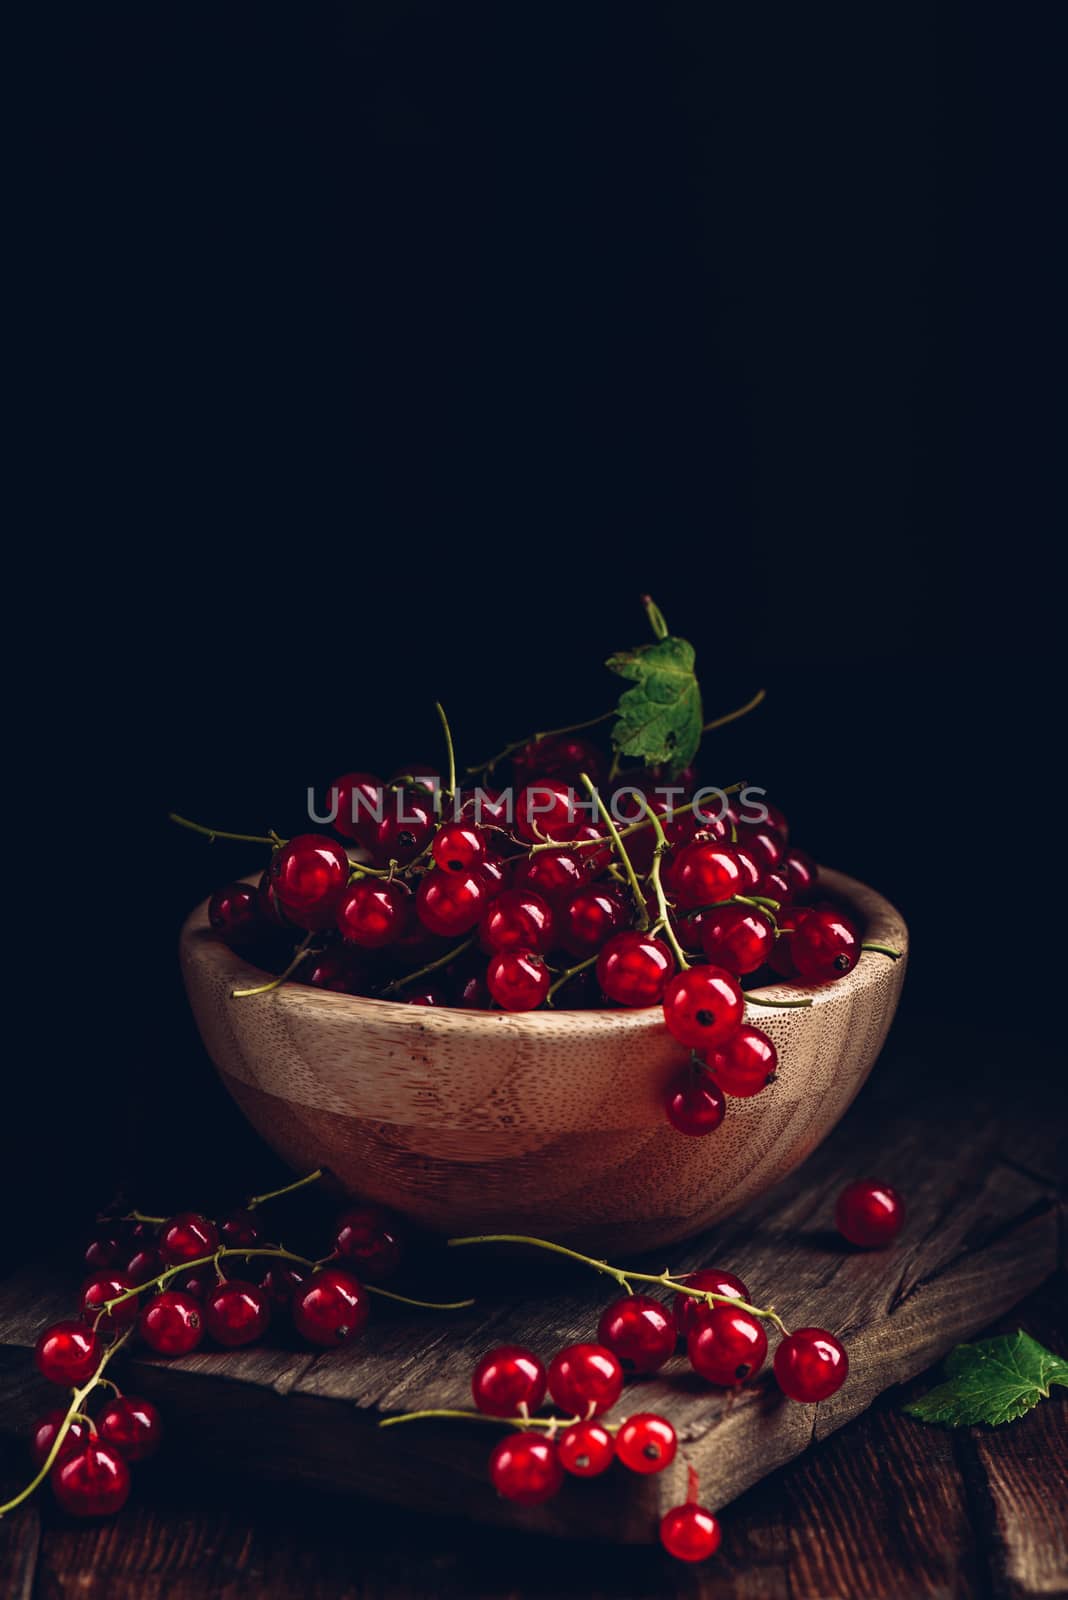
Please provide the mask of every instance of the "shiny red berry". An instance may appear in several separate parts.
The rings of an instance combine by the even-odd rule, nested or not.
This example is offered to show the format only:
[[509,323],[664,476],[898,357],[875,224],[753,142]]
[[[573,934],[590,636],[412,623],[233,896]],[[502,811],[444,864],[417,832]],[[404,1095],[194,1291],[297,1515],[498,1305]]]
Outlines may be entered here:
[[659,1534],[661,1543],[667,1552],[676,1559],[692,1563],[708,1559],[719,1547],[722,1535],[720,1526],[714,1515],[698,1505],[685,1504],[668,1511],[661,1520]]
[[350,1264],[360,1279],[377,1282],[392,1275],[400,1266],[404,1253],[404,1248],[401,1225],[391,1213],[376,1205],[364,1205],[350,1208],[339,1218],[335,1233],[335,1249],[338,1255]]
[[811,857],[796,848],[787,851],[779,868],[784,874],[790,886],[792,895],[800,897],[813,891],[818,880],[818,867]]
[[234,1279],[218,1284],[206,1297],[204,1303],[204,1316],[207,1330],[217,1343],[229,1348],[241,1347],[255,1342],[264,1334],[270,1322],[270,1301],[265,1291],[255,1283]]
[[297,926],[307,930],[320,930],[333,924],[338,905],[347,885],[351,870],[345,850],[339,844],[323,835],[305,834],[293,838],[277,852],[271,863],[271,880],[276,897],[285,915]]
[[294,1294],[309,1281],[310,1270],[285,1261],[277,1261],[268,1266],[260,1281],[260,1286],[264,1291],[274,1309],[282,1310],[290,1308]]
[[150,1400],[123,1394],[112,1398],[96,1418],[99,1438],[129,1461],[145,1460],[155,1453],[162,1439],[162,1424],[160,1413]]
[[384,785],[377,776],[365,772],[350,772],[336,779],[330,787],[328,798],[330,804],[337,809],[332,826],[345,837],[363,843],[368,841],[375,825],[384,812]]
[[213,1264],[207,1264],[179,1273],[167,1280],[168,1290],[182,1293],[191,1297],[202,1304],[220,1280],[220,1273]]
[[112,1271],[95,1274],[83,1284],[80,1297],[82,1318],[91,1325],[96,1325],[98,1317],[101,1329],[129,1327],[136,1321],[139,1309],[137,1296],[123,1300],[105,1315],[101,1315],[105,1302],[116,1298],[137,1286],[135,1279],[127,1272]]
[[608,1305],[602,1313],[598,1327],[598,1342],[615,1354],[625,1371],[637,1373],[648,1373],[659,1369],[674,1352],[676,1339],[674,1321],[668,1309],[662,1302],[646,1295],[634,1294],[624,1296]]
[[233,882],[216,891],[209,902],[209,921],[212,928],[232,947],[239,948],[254,942],[263,931],[257,887],[240,882]]
[[453,872],[436,867],[422,877],[416,896],[416,910],[420,923],[432,933],[444,937],[458,937],[470,931],[479,921],[490,898],[486,884],[478,872]]
[[799,925],[791,936],[790,953],[799,977],[806,983],[821,983],[841,978],[855,967],[861,953],[859,933],[850,919],[842,913],[831,907],[816,907]]
[[763,871],[775,868],[783,858],[786,846],[783,836],[769,823],[756,823],[750,824],[742,822],[737,825],[738,842],[748,848],[756,857]]
[[425,1006],[446,1007],[450,1005],[451,1001],[449,994],[443,985],[427,985],[429,986],[411,991],[400,997],[404,1003],[415,1006]]
[[734,1034],[716,1049],[706,1053],[704,1058],[718,1085],[727,1095],[740,1098],[748,1098],[760,1093],[774,1079],[778,1061],[776,1048],[770,1038],[757,1028],[743,1024]]
[[536,951],[543,954],[549,950],[554,938],[553,912],[547,900],[529,888],[510,888],[498,893],[483,914],[479,930],[480,942],[488,954],[510,950]]
[[546,1373],[543,1365],[536,1355],[521,1346],[507,1345],[490,1351],[477,1363],[472,1376],[472,1394],[476,1408],[485,1414],[502,1417],[513,1417],[520,1414],[520,1407],[525,1405],[532,1414],[541,1406],[546,1390]]
[[767,1338],[761,1321],[750,1313],[727,1303],[718,1303],[698,1314],[687,1339],[687,1352],[691,1364],[700,1376],[718,1385],[732,1386],[742,1383],[759,1370],[767,1354]]
[[905,1204],[899,1193],[890,1186],[868,1180],[858,1180],[842,1190],[836,1204],[835,1219],[838,1230],[847,1241],[861,1248],[879,1248],[892,1242],[901,1231],[905,1218]]
[[[40,1469],[47,1459],[67,1413],[65,1409],[54,1409],[41,1418],[35,1426],[30,1441],[30,1452],[35,1468]],[[61,1461],[76,1453],[90,1441],[91,1435],[88,1426],[83,1422],[75,1420],[70,1424],[57,1453],[57,1461]]]
[[566,898],[557,911],[556,937],[560,946],[579,961],[597,953],[611,937],[626,926],[626,912],[620,897],[609,890],[589,883],[577,889]]
[[718,1046],[737,1030],[744,1014],[744,997],[738,981],[721,967],[697,966],[676,974],[667,982],[662,1001],[665,1021],[670,1031],[679,1042],[692,1049],[705,1049]]
[[674,862],[671,873],[671,888],[678,908],[683,911],[700,908],[730,899],[733,895],[744,892],[742,871],[730,846],[707,840],[698,840],[683,848]]
[[94,1440],[53,1467],[50,1478],[56,1499],[62,1509],[69,1514],[80,1517],[104,1516],[118,1512],[128,1499],[131,1483],[129,1468],[123,1457],[110,1446]]
[[138,1245],[126,1264],[126,1272],[135,1284],[141,1285],[156,1277],[163,1269],[164,1263],[157,1247],[153,1244]]
[[331,992],[349,994],[359,993],[365,982],[365,971],[359,963],[358,953],[355,947],[343,946],[328,949],[305,962],[299,970],[299,979],[308,985]]
[[235,1249],[256,1247],[263,1235],[259,1217],[256,1211],[240,1207],[229,1213],[220,1226],[219,1233],[224,1246]]
[[756,970],[767,961],[774,938],[773,928],[767,917],[756,910],[742,905],[729,905],[706,911],[700,918],[700,932],[701,946],[709,961],[736,976],[743,976]]
[[193,1212],[184,1212],[177,1215],[166,1224],[161,1237],[160,1250],[165,1261],[172,1266],[212,1255],[219,1245],[218,1233],[215,1224],[200,1214]]
[[293,1296],[292,1307],[294,1324],[301,1335],[316,1345],[331,1348],[345,1344],[359,1334],[368,1319],[370,1308],[370,1296],[351,1272],[339,1267],[327,1266],[318,1270]]
[[626,931],[614,935],[603,947],[597,961],[596,970],[598,983],[605,997],[623,1006],[634,1008],[651,1006],[661,1000],[675,964],[670,948],[661,939],[636,931]]
[[392,860],[405,867],[422,852],[433,836],[435,821],[433,800],[426,792],[408,788],[390,788],[385,792],[382,821],[371,825],[366,836],[366,843],[376,864],[384,867]]
[[585,1417],[599,1414],[609,1409],[618,1399],[623,1385],[623,1369],[617,1357],[604,1346],[593,1343],[579,1343],[562,1349],[553,1359],[548,1372],[548,1388],[553,1401],[563,1411]]
[[669,1121],[678,1132],[695,1137],[707,1135],[720,1126],[726,1113],[726,1100],[724,1094],[709,1074],[686,1067],[669,1083],[665,1096],[664,1107]]
[[514,882],[517,888],[530,890],[539,895],[554,908],[558,908],[586,883],[590,868],[590,851],[574,851],[562,848],[558,850],[544,850],[528,856],[517,863]]
[[376,949],[393,944],[402,937],[408,925],[413,903],[410,891],[399,881],[368,878],[357,879],[345,892],[338,907],[336,921],[343,941],[361,948]]
[[557,1446],[560,1464],[568,1474],[581,1478],[595,1477],[606,1471],[615,1458],[615,1441],[605,1428],[595,1421],[581,1421],[570,1426],[558,1437]]
[[121,1266],[128,1247],[128,1242],[119,1228],[109,1229],[99,1231],[87,1245],[84,1255],[85,1266],[94,1271],[114,1266]]
[[47,1380],[68,1387],[83,1385],[97,1368],[101,1353],[101,1345],[98,1337],[84,1322],[67,1320],[58,1322],[43,1331],[36,1342],[35,1359],[38,1369]]
[[779,976],[787,979],[796,980],[798,975],[792,954],[793,939],[797,929],[806,918],[811,915],[811,909],[806,907],[790,907],[777,916],[779,932],[771,948],[768,958],[768,963]]
[[458,873],[471,871],[482,864],[488,854],[485,834],[481,830],[462,822],[455,821],[444,824],[434,836],[431,852],[435,864],[442,869]]
[[[688,1287],[708,1293],[750,1302],[749,1290],[740,1278],[728,1272],[713,1268],[705,1268],[683,1276]],[[676,1326],[679,1336],[686,1338],[709,1307],[707,1302],[700,1301],[691,1296],[676,1294],[674,1302],[674,1313]]]
[[551,975],[541,955],[532,951],[506,950],[491,957],[487,970],[486,981],[492,999],[504,1010],[512,1012],[524,1012],[536,1008],[545,998],[551,985]]
[[769,869],[763,873],[759,891],[761,895],[777,902],[780,908],[787,906],[795,897],[790,881],[785,872],[779,869]]
[[817,1403],[827,1398],[840,1388],[848,1376],[849,1363],[845,1349],[833,1335],[819,1328],[806,1327],[797,1330],[782,1339],[776,1352],[773,1365],[775,1376],[784,1395],[800,1403]]
[[165,1290],[153,1298],[141,1312],[138,1325],[140,1336],[144,1343],[158,1354],[170,1356],[186,1355],[198,1347],[204,1336],[203,1310],[199,1299],[184,1291]]
[[754,895],[760,891],[764,870],[759,859],[753,851],[744,843],[740,842],[731,846],[742,875],[742,885],[739,892],[746,895]]
[[520,837],[529,843],[553,839],[562,839],[584,818],[575,791],[571,786],[559,779],[539,778],[537,782],[529,785],[521,790],[516,800],[515,813],[515,828]]
[[555,1444],[549,1440],[518,1431],[500,1441],[490,1457],[489,1470],[490,1479],[498,1495],[522,1505],[536,1505],[548,1500],[558,1492],[563,1480],[563,1472]]
[[663,1471],[675,1459],[678,1443],[675,1429],[667,1419],[655,1413],[638,1413],[627,1419],[620,1428],[616,1437],[616,1455],[628,1470],[644,1475]]

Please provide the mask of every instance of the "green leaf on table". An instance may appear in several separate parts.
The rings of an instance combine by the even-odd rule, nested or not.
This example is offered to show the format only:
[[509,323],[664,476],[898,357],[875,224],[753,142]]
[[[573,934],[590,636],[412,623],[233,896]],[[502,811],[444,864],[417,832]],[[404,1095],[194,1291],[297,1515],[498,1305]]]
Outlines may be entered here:
[[702,735],[702,706],[699,686],[694,672],[695,654],[692,644],[670,634],[654,642],[610,657],[606,664],[610,670],[635,683],[620,696],[611,740],[619,754],[639,759],[648,765],[667,765],[675,772],[689,765],[696,754]]
[[1068,1386],[1068,1362],[1057,1356],[1021,1330],[1016,1333],[956,1347],[947,1358],[944,1366],[946,1381],[904,1408],[907,1413],[924,1421],[953,1426],[981,1424],[998,1425],[1023,1416],[1049,1394],[1052,1383]]

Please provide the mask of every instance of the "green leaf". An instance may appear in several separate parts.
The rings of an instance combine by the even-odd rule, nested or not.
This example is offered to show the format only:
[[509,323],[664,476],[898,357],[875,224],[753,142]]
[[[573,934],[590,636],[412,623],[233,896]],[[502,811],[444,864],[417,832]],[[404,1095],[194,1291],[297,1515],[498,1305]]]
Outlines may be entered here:
[[946,1381],[904,1408],[907,1413],[925,1421],[960,1426],[979,1424],[999,1425],[1024,1415],[1049,1395],[1051,1383],[1068,1386],[1068,1361],[1061,1359],[1021,1330],[1016,1333],[954,1348],[945,1362]]
[[640,759],[648,765],[667,765],[675,772],[687,766],[695,757],[702,735],[702,709],[700,691],[694,671],[695,653],[689,641],[669,635],[653,643],[611,656],[606,664],[611,671],[634,681],[634,686],[624,691],[618,703],[618,718],[612,730],[613,745],[620,754]]

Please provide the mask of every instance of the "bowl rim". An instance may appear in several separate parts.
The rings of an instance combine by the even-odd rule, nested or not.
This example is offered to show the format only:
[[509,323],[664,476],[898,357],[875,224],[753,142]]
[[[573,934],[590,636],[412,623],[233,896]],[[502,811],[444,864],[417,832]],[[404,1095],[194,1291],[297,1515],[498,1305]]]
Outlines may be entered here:
[[[419,1033],[456,1031],[471,1036],[491,1033],[503,1024],[528,1031],[531,1037],[550,1032],[593,1035],[611,1026],[615,1031],[640,1033],[664,1024],[660,1005],[638,1009],[536,1010],[524,1013],[444,1007],[413,1007],[404,1001],[343,994],[287,982],[266,995],[251,997],[247,1003],[268,1004],[285,1009],[297,1005],[307,1018],[309,1010],[321,1009],[324,1016],[348,1013],[354,1020],[406,1026]],[[784,981],[745,992],[771,999],[811,998],[812,1006],[773,1008],[747,1005],[746,1022],[757,1024],[761,1013],[783,1019],[811,1013],[823,1005],[862,993],[885,976],[890,958],[877,952],[863,952],[854,970],[835,982],[807,988]],[[209,896],[192,910],[182,926],[178,945],[182,965],[210,966],[229,988],[251,987],[270,974],[246,961],[213,933],[208,920]],[[903,917],[892,904],[867,884],[821,865],[819,882],[861,915],[865,939],[891,944],[902,951],[898,965],[908,958],[908,931]],[[250,874],[244,881],[257,884],[260,874]]]

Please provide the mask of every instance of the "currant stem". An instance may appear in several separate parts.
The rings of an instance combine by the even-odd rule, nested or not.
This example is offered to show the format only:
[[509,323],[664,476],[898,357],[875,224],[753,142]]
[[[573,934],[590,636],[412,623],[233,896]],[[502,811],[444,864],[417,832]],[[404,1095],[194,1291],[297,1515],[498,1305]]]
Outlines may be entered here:
[[761,689],[744,705],[703,725],[702,733],[706,733],[743,717],[760,705],[766,697],[767,690]]
[[600,957],[596,954],[565,970],[552,984],[546,994],[546,1004],[550,1004],[555,993],[576,975],[594,965]]
[[618,854],[627,877],[638,914],[637,923],[639,930],[645,931],[649,925],[648,909],[630,857],[623,847],[621,837],[615,822],[596,788],[587,774],[581,773],[580,778],[590,797],[594,800],[600,814],[611,836],[614,848]]
[[123,1216],[120,1220],[146,1224],[146,1225],[161,1226],[170,1219],[165,1217],[148,1215],[137,1210],[133,1210]]
[[287,842],[274,833],[258,836],[226,831],[200,825],[173,812],[168,814],[168,820],[182,827],[205,836],[211,840],[222,839],[232,841],[265,844],[275,848]]
[[380,997],[385,998],[414,981],[448,964],[472,946],[476,935],[473,934],[438,958],[422,967],[395,979],[383,988]]
[[861,951],[868,951],[883,954],[894,960],[900,959],[902,954],[900,950],[878,942],[863,942],[861,946]]
[[658,838],[648,879],[656,897],[658,909],[658,917],[651,931],[655,935],[658,930],[662,931],[674,955],[680,971],[689,970],[690,964],[671,925],[670,911],[661,880],[661,859],[668,846],[666,836],[659,816],[650,810],[650,817]]
[[253,1197],[247,1201],[246,1209],[251,1210],[268,1201],[279,1198],[299,1190],[306,1186],[318,1181],[323,1177],[323,1168],[317,1168],[312,1172],[297,1180],[283,1187]]
[[392,1301],[421,1309],[440,1310],[457,1310],[472,1307],[476,1302],[474,1297],[455,1302],[432,1302],[403,1295],[365,1282],[362,1286],[371,1293]]
[[450,802],[456,790],[456,768],[454,747],[450,728],[446,714],[440,702],[435,702],[435,708],[441,722],[447,750],[448,770],[448,783],[447,794]]
[[630,1292],[628,1278],[634,1275],[564,1246],[534,1237],[510,1234],[491,1234],[487,1235],[448,1238],[445,1243],[448,1248],[489,1243],[506,1243],[531,1245],[579,1262],[613,1278],[621,1287]]
[[[83,1408],[86,1398],[101,1381],[104,1370],[111,1359],[127,1342],[133,1330],[127,1329],[103,1351],[96,1371],[83,1386],[73,1391],[71,1401],[65,1416],[58,1428],[50,1449],[40,1469],[21,1492],[0,1507],[0,1517],[15,1509],[30,1497],[47,1477],[56,1461],[61,1447],[74,1419],[85,1417]],[[91,1419],[86,1418],[92,1428]]]
[[[460,1419],[519,1429],[528,1428],[545,1428],[552,1431],[573,1426],[583,1420],[582,1416],[562,1417],[558,1416],[542,1417],[533,1417],[527,1412],[515,1417],[499,1417],[473,1410],[447,1409],[429,1409],[394,1415],[380,1420],[377,1427],[383,1428],[418,1420],[438,1418]],[[606,1432],[615,1433],[622,1426],[623,1422],[609,1422],[601,1420],[600,1424]]]
[[813,1003],[812,998],[807,998],[795,1000],[782,1000],[760,997],[751,991],[744,991],[745,1002],[761,1006],[777,1008],[801,1008],[810,1007]]
[[282,973],[267,984],[245,989],[236,989],[231,992],[231,998],[241,998],[259,995],[271,992],[281,986],[292,974],[302,962],[308,953],[311,940],[313,936],[309,931],[298,946],[292,960]]

